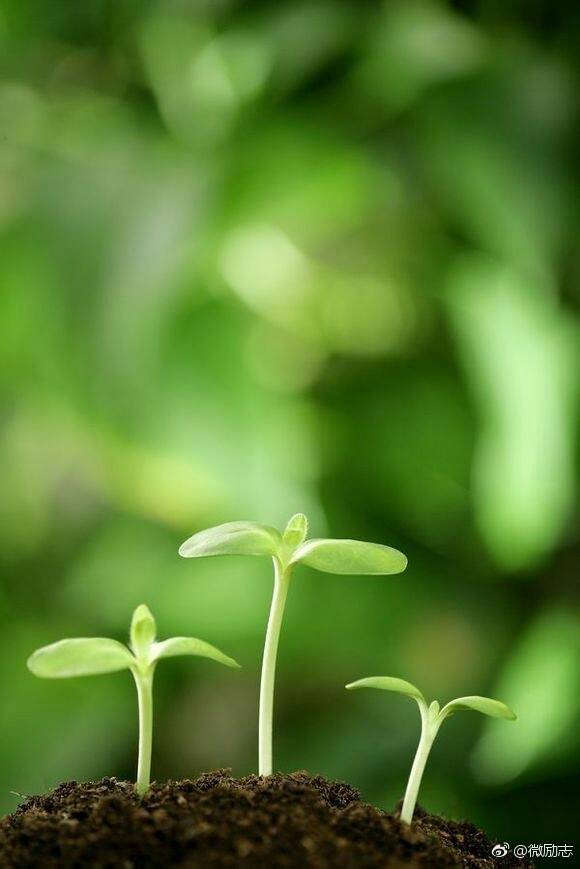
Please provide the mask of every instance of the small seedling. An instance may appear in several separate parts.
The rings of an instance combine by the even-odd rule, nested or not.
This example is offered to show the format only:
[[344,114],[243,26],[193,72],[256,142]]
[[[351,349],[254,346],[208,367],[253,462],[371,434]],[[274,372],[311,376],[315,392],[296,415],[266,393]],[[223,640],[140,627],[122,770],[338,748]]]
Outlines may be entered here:
[[276,659],[283,614],[293,568],[300,562],[323,572],[342,574],[371,575],[395,574],[404,571],[408,561],[402,553],[388,546],[346,539],[306,539],[308,523],[305,515],[298,513],[291,518],[282,534],[275,528],[251,522],[231,522],[199,532],[184,542],[178,552],[186,558],[225,555],[272,556],[274,568],[274,588],[265,641],[262,666],[259,708],[259,775],[272,775],[272,722]]
[[34,675],[44,678],[64,678],[102,674],[129,669],[135,680],[138,697],[139,723],[139,747],[137,780],[136,789],[140,796],[147,792],[150,783],[153,713],[152,686],[156,664],[162,658],[184,655],[195,655],[209,658],[231,667],[240,667],[235,661],[211,645],[201,640],[188,637],[176,637],[160,642],[156,642],[156,623],[147,606],[142,603],[133,613],[130,631],[130,648],[111,638],[84,638],[64,639],[39,649],[30,656],[26,665]]
[[399,678],[387,677],[367,677],[346,685],[346,689],[373,688],[399,693],[412,698],[418,703],[422,724],[421,737],[410,774],[401,812],[401,820],[407,824],[411,823],[424,770],[434,740],[443,721],[458,710],[473,710],[492,717],[515,720],[517,716],[508,706],[497,700],[479,696],[462,697],[449,702],[441,710],[438,702],[434,701],[429,705],[421,692],[412,684]]

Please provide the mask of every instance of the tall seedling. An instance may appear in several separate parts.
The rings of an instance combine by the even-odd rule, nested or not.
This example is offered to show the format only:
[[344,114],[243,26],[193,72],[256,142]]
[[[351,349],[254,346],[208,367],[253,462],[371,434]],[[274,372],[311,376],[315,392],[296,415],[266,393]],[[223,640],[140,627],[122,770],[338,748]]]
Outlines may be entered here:
[[262,666],[259,707],[259,775],[272,775],[272,727],[276,660],[284,609],[294,567],[300,563],[321,571],[338,574],[383,575],[401,573],[407,565],[407,559],[400,551],[384,545],[345,539],[306,539],[308,523],[304,514],[298,513],[290,519],[282,534],[275,528],[252,522],[231,522],[199,532],[184,542],[179,550],[180,555],[187,558],[227,555],[269,556],[273,559],[274,587],[265,641]]

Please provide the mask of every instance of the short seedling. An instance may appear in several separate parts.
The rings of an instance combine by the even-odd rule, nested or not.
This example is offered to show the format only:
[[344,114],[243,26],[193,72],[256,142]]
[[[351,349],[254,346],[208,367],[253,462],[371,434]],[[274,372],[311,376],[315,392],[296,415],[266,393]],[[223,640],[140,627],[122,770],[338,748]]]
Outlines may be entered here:
[[266,555],[272,557],[274,568],[274,589],[266,635],[262,666],[259,708],[259,775],[272,775],[272,730],[275,671],[278,645],[285,604],[293,568],[298,562],[324,572],[340,574],[375,575],[395,574],[404,571],[408,561],[401,552],[384,545],[345,539],[306,539],[308,523],[306,517],[300,513],[291,517],[282,535],[277,529],[252,522],[232,522],[199,532],[184,542],[178,552],[186,558],[222,555]]
[[84,638],[64,639],[39,649],[32,654],[27,663],[28,667],[34,675],[44,678],[64,678],[102,674],[129,669],[132,673],[137,687],[139,716],[139,746],[137,784],[137,791],[141,796],[148,790],[150,783],[153,714],[152,695],[153,676],[157,662],[162,658],[184,655],[195,655],[209,658],[231,667],[240,667],[236,662],[211,645],[201,640],[188,637],[176,637],[160,642],[156,642],[156,623],[147,606],[142,604],[134,611],[130,631],[130,648],[115,640],[106,638]]
[[403,694],[414,699],[418,704],[421,716],[422,726],[421,737],[410,774],[401,812],[401,820],[408,824],[411,823],[417,800],[418,793],[426,763],[432,746],[439,729],[444,720],[458,710],[474,710],[492,717],[516,720],[516,715],[508,706],[497,700],[479,696],[462,697],[449,702],[441,710],[438,702],[434,701],[429,705],[420,691],[412,684],[401,679],[390,677],[367,677],[346,685],[346,689],[375,688]]

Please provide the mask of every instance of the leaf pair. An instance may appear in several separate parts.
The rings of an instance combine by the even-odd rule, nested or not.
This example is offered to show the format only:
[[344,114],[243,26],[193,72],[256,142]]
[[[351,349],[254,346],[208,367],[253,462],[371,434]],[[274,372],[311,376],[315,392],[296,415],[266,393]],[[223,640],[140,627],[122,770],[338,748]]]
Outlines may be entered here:
[[[437,713],[441,721],[458,710],[468,710],[477,711],[488,716],[510,720],[515,720],[517,716],[507,705],[494,699],[475,695],[458,698],[449,702]],[[422,692],[409,682],[395,677],[367,677],[348,684],[346,689],[369,688],[376,688],[406,695],[416,700],[420,707],[427,708],[428,704]]]
[[438,702],[434,701],[429,705],[421,691],[411,683],[395,677],[367,677],[346,685],[346,689],[374,688],[398,693],[414,699],[418,704],[421,715],[421,736],[409,778],[401,811],[401,820],[408,824],[411,823],[425,766],[433,743],[443,721],[458,710],[473,710],[492,717],[516,720],[516,715],[507,705],[494,699],[478,696],[469,696],[458,698],[448,703],[441,709]]
[[27,663],[32,673],[39,677],[52,679],[103,674],[127,669],[131,671],[137,688],[139,711],[139,747],[137,781],[137,791],[141,796],[148,790],[150,781],[153,717],[153,675],[159,659],[181,655],[194,655],[209,658],[230,667],[240,667],[235,661],[213,646],[199,639],[188,637],[176,637],[160,642],[156,642],[156,623],[147,606],[142,604],[134,611],[130,629],[130,648],[110,638],[82,638],[64,639],[39,649],[30,656]]
[[116,640],[101,637],[64,639],[39,649],[30,656],[27,665],[33,674],[42,678],[67,678],[110,673],[145,665],[153,665],[162,658],[184,655],[194,655],[209,658],[230,667],[240,667],[235,661],[213,646],[199,639],[188,637],[176,637],[160,642],[155,642],[156,628],[153,616],[145,605],[140,605],[134,612],[131,628],[131,649]]
[[348,575],[382,575],[400,573],[406,568],[407,559],[401,552],[385,545],[346,539],[306,539],[307,521],[303,514],[296,514],[289,522],[283,535],[275,528],[253,522],[231,522],[197,533],[184,542],[179,550],[179,554],[187,558],[223,555],[248,555],[255,556],[266,555],[276,558],[285,568],[300,563],[323,572]]

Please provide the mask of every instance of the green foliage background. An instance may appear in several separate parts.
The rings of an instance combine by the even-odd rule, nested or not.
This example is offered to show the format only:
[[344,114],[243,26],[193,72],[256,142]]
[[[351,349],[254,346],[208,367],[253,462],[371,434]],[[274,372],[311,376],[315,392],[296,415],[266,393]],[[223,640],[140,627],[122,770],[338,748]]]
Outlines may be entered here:
[[507,841],[571,841],[579,764],[580,654],[578,495],[578,231],[575,169],[578,13],[549,2],[393,2],[178,0],[6,3],[0,13],[0,343],[2,412],[0,428],[1,807],[11,811],[21,794],[46,790],[62,779],[135,774],[136,700],[127,674],[58,683],[36,681],[25,669],[26,656],[38,645],[76,634],[125,637],[132,608],[147,601],[164,635],[197,634],[244,663],[241,674],[191,659],[166,663],[157,680],[154,776],[183,777],[224,765],[240,774],[255,770],[258,674],[271,585],[270,566],[262,559],[179,560],[177,545],[201,527],[239,518],[280,525],[296,510],[307,512],[315,536],[346,536],[389,543],[409,554],[408,573],[386,579],[335,577],[299,569],[292,586],[279,656],[275,751],[280,770],[302,768],[351,781],[369,801],[391,808],[401,796],[420,727],[415,707],[396,697],[345,693],[344,683],[369,674],[402,676],[440,700],[480,692],[508,701],[521,716],[514,726],[462,714],[444,730],[426,775],[421,801],[433,811],[468,817]]

